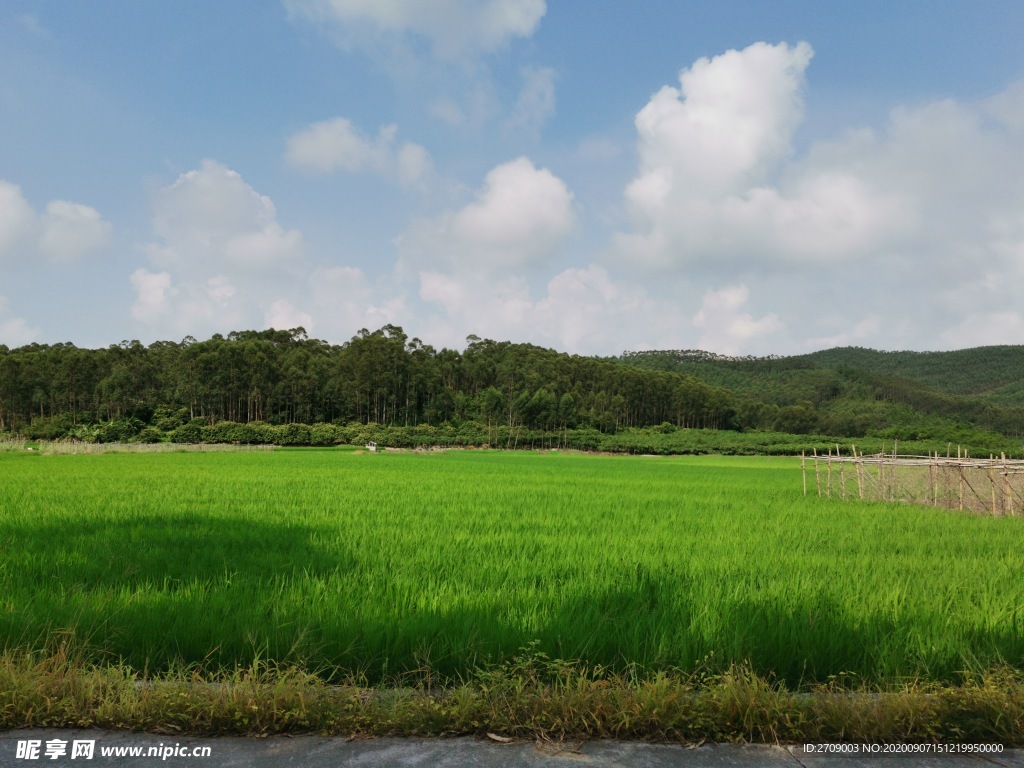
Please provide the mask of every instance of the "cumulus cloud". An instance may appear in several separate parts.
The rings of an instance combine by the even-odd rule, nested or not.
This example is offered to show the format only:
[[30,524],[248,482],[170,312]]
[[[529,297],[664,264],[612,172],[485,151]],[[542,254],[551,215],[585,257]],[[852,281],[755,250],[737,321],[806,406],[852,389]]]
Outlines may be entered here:
[[[678,85],[660,90],[637,116],[638,173],[623,195],[633,225],[619,234],[603,265],[565,264],[579,213],[572,191],[560,177],[524,157],[495,166],[464,201],[439,216],[411,222],[397,242],[398,264],[373,279],[356,266],[307,266],[302,235],[281,223],[272,201],[221,164],[209,160],[154,196],[152,264],[132,275],[136,320],[195,334],[241,327],[302,325],[333,341],[392,322],[436,345],[461,346],[467,333],[536,343],[583,354],[611,354],[625,349],[701,347],[728,354],[797,352],[853,343],[884,348],[926,348],[1024,342],[1024,145],[1020,140],[1024,86],[975,104],[947,100],[894,109],[884,125],[853,128],[796,154],[790,145],[803,115],[804,74],[813,56],[809,45],[761,44],[697,62],[682,72]],[[401,142],[393,125],[367,135],[342,117],[311,125],[289,139],[286,158],[292,166],[315,173],[376,173],[403,184],[417,184],[430,172],[430,157],[421,146]],[[542,124],[554,108],[553,73],[536,70],[524,73],[521,132]],[[24,222],[42,221],[21,196],[0,185],[0,255],[26,236]],[[615,158],[615,145],[594,139],[580,147],[581,157]]]
[[756,319],[749,313],[743,311],[750,294],[746,285],[738,284],[715,290],[709,290],[705,295],[700,309],[693,318],[693,325],[702,331],[697,345],[702,349],[728,355],[738,355],[748,348],[751,342],[782,331],[784,326],[775,313]]
[[[359,268],[343,266],[314,266],[304,256],[306,248],[302,234],[281,224],[273,200],[251,187],[239,174],[214,161],[207,161],[154,194],[152,226],[159,238],[144,248],[152,264],[135,270],[128,279],[134,294],[131,316],[160,336],[206,335],[243,329],[273,327],[284,330],[299,326],[335,341],[345,340],[362,328],[376,329],[388,323],[412,325],[416,320],[406,307],[403,287],[389,273],[374,282]],[[414,155],[402,159],[400,151],[396,159],[399,174],[403,162],[414,169],[421,160]]]
[[264,319],[264,326],[269,328],[282,329],[286,330],[298,327],[302,327],[308,332],[313,330],[314,323],[311,315],[296,308],[287,299],[280,299],[273,302],[266,313]]
[[407,141],[396,147],[397,125],[383,126],[376,137],[372,139],[361,132],[346,118],[338,117],[328,120],[314,123],[288,139],[285,156],[286,162],[292,167],[313,173],[325,174],[339,171],[352,172],[372,172],[397,181],[404,186],[413,186],[423,181],[433,169],[429,153],[420,145]]
[[564,182],[547,169],[538,169],[528,158],[522,157],[491,169],[475,200],[456,212],[446,214],[436,219],[418,223],[399,241],[404,257],[408,262],[441,263],[476,270],[503,270],[525,268],[549,262],[556,256],[559,248],[574,228],[576,220],[572,194]]
[[131,309],[132,316],[143,322],[151,322],[165,315],[169,308],[169,302],[171,291],[171,275],[167,272],[154,273],[140,267],[130,276],[130,282],[136,294],[136,300]]
[[235,300],[237,289],[223,276],[205,278],[192,272],[176,279],[167,271],[153,272],[141,267],[130,276],[129,281],[135,293],[135,300],[131,308],[131,314],[137,320],[152,328],[163,329],[162,333],[172,332],[176,335],[199,335],[259,325],[256,314],[249,305],[260,300],[260,291],[258,287],[242,301]]
[[[861,210],[850,204],[842,207],[850,218],[860,214],[876,225],[872,235],[855,251],[857,258],[848,260],[844,280],[861,273],[856,290],[836,297],[836,303],[848,306],[849,325],[867,309],[888,321],[860,343],[883,347],[935,348],[937,342],[951,346],[994,344],[996,339],[1024,342],[1015,320],[1024,301],[1024,184],[1024,145],[1010,117],[996,119],[988,112],[994,100],[1010,113],[1014,104],[1024,105],[1024,89],[1015,84],[991,101],[973,104],[947,100],[894,109],[882,130],[855,129],[829,142],[820,142],[789,172],[802,179],[842,174],[860,184],[871,204]],[[833,247],[824,236],[817,238],[822,259],[828,262],[843,245],[841,238]],[[794,239],[802,234],[799,220],[791,228]],[[996,324],[988,326],[976,318],[987,317]],[[934,329],[948,328],[936,338]]]
[[[794,153],[791,140],[803,117],[804,75],[813,57],[810,45],[758,44],[699,61],[682,71],[678,86],[662,87],[636,115],[638,170],[623,196],[631,226],[616,234],[606,262],[645,267],[650,275],[747,285],[771,283],[776,320],[795,330],[763,337],[791,350],[850,342],[886,348],[991,343],[995,339],[1023,341],[1017,325],[1024,271],[1024,83],[1016,83],[992,97],[973,103],[950,99],[893,108],[883,126],[854,126],[834,137],[815,140],[801,156]],[[757,321],[740,308],[714,325],[734,327],[734,339],[772,327],[769,314]],[[801,336],[810,303],[828,305],[828,318],[817,317],[815,333]],[[705,317],[704,345],[743,346],[707,332],[712,304],[694,318]],[[731,306],[728,297],[713,291],[713,306]],[[997,321],[1003,331],[985,325]]]
[[152,225],[156,239],[144,248],[154,268],[138,268],[128,278],[136,296],[130,312],[135,319],[165,333],[198,335],[261,326],[269,317],[275,320],[308,318],[280,296],[284,289],[302,283],[305,245],[301,231],[285,228],[278,220],[274,202],[251,187],[238,173],[211,159],[153,194]]
[[1000,312],[979,312],[970,314],[956,325],[942,332],[941,341],[949,348],[955,349],[986,345],[998,345],[1002,344],[1017,345],[1024,343],[1024,314],[1020,311],[1009,310]]
[[57,200],[48,203],[45,214],[41,217],[40,250],[56,260],[67,262],[73,261],[86,254],[104,249],[109,245],[112,225],[102,219],[98,211],[86,205]]
[[344,49],[385,47],[388,51],[399,46],[412,46],[425,42],[437,58],[449,60],[491,52],[502,48],[515,38],[524,38],[532,35],[546,11],[546,0],[418,0],[414,2],[402,0],[284,0],[291,17],[307,20],[321,27]]
[[309,281],[311,289],[310,307],[317,320],[317,332],[333,339],[342,340],[352,337],[360,329],[374,330],[389,324],[403,326],[412,334],[421,333],[422,322],[407,305],[404,287],[395,280],[393,275],[386,275],[372,283],[360,268],[346,266],[318,267],[311,273]]
[[916,215],[911,202],[893,190],[882,189],[850,167],[807,166],[787,174],[784,185],[776,182],[782,165],[790,159],[792,135],[803,119],[804,74],[814,54],[808,43],[771,45],[760,43],[698,61],[680,74],[680,87],[664,86],[636,116],[640,170],[624,192],[635,230],[617,237],[621,250],[653,267],[672,268],[684,263],[759,260],[810,262],[831,261],[869,252],[877,244],[906,231]]
[[259,194],[234,171],[213,160],[204,160],[199,168],[183,174],[172,184],[156,193],[153,214],[153,230],[163,240],[149,246],[149,254],[161,266],[182,266],[188,263],[206,265],[213,264],[245,269],[265,270],[284,266],[300,258],[304,249],[303,237],[298,230],[283,228],[277,220],[276,208],[269,197]]
[[525,321],[533,305],[530,298],[528,283],[522,278],[509,275],[497,279],[471,274],[458,275],[428,271],[420,272],[420,298],[441,308],[443,313],[427,321],[428,337],[456,347],[469,332],[497,339],[511,328],[516,329],[520,338],[529,333]]
[[38,256],[55,263],[67,264],[107,248],[111,241],[112,225],[103,219],[96,209],[82,204],[60,200],[50,201],[42,213],[36,211],[24,197],[20,187],[0,179],[0,259],[9,258],[31,259]]
[[450,346],[460,346],[468,333],[500,340],[526,341],[578,354],[607,354],[628,349],[682,346],[693,329],[677,302],[652,297],[644,288],[615,280],[603,266],[591,265],[586,267],[566,269],[552,277],[540,291],[534,291],[525,279],[516,275],[490,276],[473,273],[458,274],[424,271],[419,274],[421,299],[436,310],[422,322],[424,339]]
[[30,326],[22,317],[14,316],[10,309],[8,300],[0,295],[0,345],[4,345],[12,349],[29,344],[39,339],[41,332],[39,328]]
[[642,174],[626,193],[643,209],[656,204],[661,195],[656,190],[702,196],[742,191],[763,180],[774,164],[789,153],[792,133],[802,120],[804,73],[814,53],[808,43],[771,45],[759,42],[741,51],[731,50],[712,59],[702,58],[680,74],[680,87],[664,86],[636,116]]
[[989,99],[981,105],[983,113],[1016,133],[1024,133],[1024,81],[1020,81],[1010,85],[1006,90]]
[[458,211],[452,222],[452,232],[457,240],[487,254],[492,258],[506,264],[517,265],[534,261],[550,254],[571,230],[575,220],[571,194],[564,182],[546,169],[537,169],[526,157],[495,167],[487,176],[484,188],[477,201]]

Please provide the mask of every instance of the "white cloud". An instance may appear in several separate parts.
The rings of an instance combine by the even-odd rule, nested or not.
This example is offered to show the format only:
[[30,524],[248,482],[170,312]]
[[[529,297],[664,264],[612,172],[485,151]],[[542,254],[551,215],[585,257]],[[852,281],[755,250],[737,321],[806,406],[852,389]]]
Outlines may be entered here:
[[556,275],[548,282],[546,294],[536,305],[536,327],[559,349],[578,353],[607,354],[652,344],[675,348],[688,330],[684,315],[674,302],[653,299],[642,287],[630,285],[623,280],[614,280],[603,267],[591,265],[585,268],[570,268]]
[[572,353],[602,354],[640,348],[677,348],[692,331],[692,327],[676,302],[653,298],[641,287],[614,280],[603,266],[592,266],[564,270],[551,278],[537,298],[526,280],[513,274],[498,277],[472,273],[455,274],[426,271],[420,273],[420,299],[439,310],[422,321],[424,339],[450,346],[460,346],[468,333],[499,340],[526,341]]
[[664,87],[636,117],[640,172],[624,193],[635,227],[617,237],[618,252],[648,266],[670,269],[691,265],[771,268],[781,262],[825,265],[862,260],[926,258],[931,269],[968,245],[990,254],[1022,241],[1024,152],[1014,133],[1024,104],[1024,87],[1017,85],[979,105],[965,105],[949,100],[894,110],[883,134],[867,129],[852,130],[834,140],[817,142],[798,162],[789,159],[791,136],[802,118],[803,73],[812,58],[809,45],[758,45],[699,61],[681,75],[681,88]]
[[[205,160],[199,168],[180,175],[176,181],[154,193],[152,227],[158,238],[144,248],[156,269],[138,268],[129,278],[136,297],[131,309],[133,317],[161,333],[200,335],[259,327],[271,316],[277,321],[288,317],[290,304],[280,302],[281,291],[304,285],[304,253],[306,248],[301,231],[285,228],[278,220],[274,201],[253,189],[238,173],[213,160]],[[309,316],[292,309],[291,316],[303,319]]]
[[[711,305],[704,309],[702,345],[733,349],[747,336],[751,347],[765,348],[755,335],[773,326],[769,309],[792,331],[764,337],[779,351],[854,343],[885,348],[933,348],[939,337],[947,344],[1023,341],[1018,325],[1024,275],[1024,83],[1017,83],[977,104],[948,99],[893,109],[882,127],[854,127],[828,140],[816,140],[802,156],[794,156],[790,141],[803,116],[804,72],[811,59],[810,47],[758,44],[698,62],[682,72],[679,87],[661,89],[636,116],[639,168],[623,195],[633,226],[617,234],[607,261],[648,268],[651,279],[685,275],[692,285],[704,280],[763,286],[758,302],[773,301],[759,321],[740,309],[711,326]],[[806,314],[816,305],[828,307],[828,321],[819,313],[811,324]],[[727,295],[714,300],[728,307]],[[728,335],[713,328],[732,328]]]
[[527,268],[552,261],[566,238],[574,228],[576,220],[572,194],[564,182],[547,169],[537,169],[528,158],[523,157],[496,167],[489,172],[476,200],[457,211],[433,220],[418,223],[399,241],[405,260],[432,263],[444,263],[475,270],[499,270]]
[[102,219],[98,211],[88,206],[71,202],[56,200],[47,204],[46,212],[41,218],[41,232],[39,236],[40,250],[55,260],[63,262],[71,262],[87,254],[101,250],[109,245],[112,225]]
[[164,333],[201,335],[258,326],[257,313],[248,305],[260,300],[260,287],[256,285],[247,303],[236,300],[237,289],[223,275],[204,279],[191,270],[176,281],[168,271],[154,272],[140,267],[128,279],[135,293],[135,300],[131,308],[131,314],[137,320]]
[[136,300],[132,307],[131,312],[136,319],[148,323],[157,320],[167,313],[170,305],[171,291],[171,275],[167,272],[154,273],[140,267],[130,276],[130,282],[136,293]]
[[237,292],[235,288],[225,276],[216,276],[207,280],[206,285],[206,292],[210,299],[214,301],[222,304],[229,301],[235,296]]
[[282,330],[289,330],[293,328],[302,327],[308,332],[313,330],[314,324],[312,316],[295,308],[290,302],[284,299],[279,299],[272,303],[264,318],[264,327]]
[[693,325],[702,331],[697,345],[702,349],[728,355],[740,355],[751,342],[782,331],[785,327],[776,314],[770,314],[758,319],[743,310],[749,298],[749,291],[746,285],[739,284],[706,292],[700,309],[693,319]]
[[[432,85],[427,85],[425,90],[438,90],[449,95],[439,96],[431,100],[425,107],[431,116],[452,127],[464,132],[478,132],[491,121],[501,116],[503,108],[492,82],[484,69],[478,68],[470,73],[458,72],[450,74],[446,72],[435,78]],[[459,94],[453,98],[452,93]]]
[[[285,329],[301,326],[338,342],[348,338],[362,328],[376,329],[386,324],[408,324],[416,321],[406,309],[403,289],[389,274],[373,285],[359,268],[340,266],[312,266],[303,256],[305,248],[302,234],[279,223],[273,200],[250,187],[238,174],[213,161],[205,161],[200,168],[181,175],[174,183],[154,194],[153,229],[161,238],[145,248],[156,268],[139,268],[129,277],[135,296],[131,315],[161,336],[207,336],[215,332],[270,327]],[[401,161],[412,167],[422,160],[414,154]]]
[[112,225],[103,219],[97,210],[86,205],[60,200],[49,201],[43,213],[37,213],[24,197],[20,187],[0,179],[0,258],[30,259],[40,257],[55,263],[67,264],[107,248],[111,240]]
[[526,67],[522,69],[523,86],[506,124],[506,131],[515,136],[527,136],[534,139],[538,138],[542,127],[554,113],[556,105],[555,88],[555,72],[552,68]]
[[[883,329],[883,324],[879,316],[873,314],[864,318],[846,330],[831,336],[813,337],[803,343],[807,351],[813,351],[853,345],[859,345]],[[842,322],[841,318],[832,318],[833,322],[837,321]]]
[[941,341],[950,348],[957,349],[1000,344],[1017,345],[1024,344],[1024,314],[1020,311],[1009,310],[1000,312],[986,312],[972,313],[956,325],[942,332]]
[[423,147],[417,144],[407,142],[402,145],[396,156],[397,166],[397,177],[400,184],[405,187],[410,187],[421,183],[432,174],[433,165],[430,155]]
[[[382,128],[377,141],[377,147],[360,133],[349,120],[340,117],[315,123],[287,139],[286,160],[291,166],[312,172],[327,173],[339,170],[358,171],[377,162],[374,156],[380,152],[380,145],[384,144],[387,130]],[[393,131],[391,136],[387,137],[387,144],[393,136]]]
[[411,46],[421,41],[427,42],[435,56],[448,60],[491,52],[504,47],[511,39],[531,36],[546,11],[545,0],[401,0],[285,0],[285,5],[291,16],[305,19],[322,27],[345,49],[359,48],[368,49],[383,47],[388,51],[398,46]]
[[37,215],[24,198],[19,187],[0,179],[0,255],[5,257],[16,255],[19,250],[29,244],[35,237],[36,221]]
[[667,269],[688,262],[716,263],[724,260],[821,262],[864,254],[888,238],[904,234],[914,221],[914,207],[895,191],[882,189],[851,167],[810,166],[790,171],[784,187],[771,184],[791,152],[791,139],[803,116],[804,73],[813,55],[811,46],[757,43],[741,51],[731,51],[711,59],[701,59],[680,74],[680,88],[664,86],[636,116],[640,173],[625,191],[627,204],[635,223],[634,231],[617,237],[619,248],[640,262]]
[[371,284],[362,270],[352,267],[329,267],[315,269],[309,278],[312,289],[312,307],[316,313],[318,328],[333,335],[337,339],[347,339],[361,329],[373,330],[388,324],[407,326],[412,333],[418,332],[418,321],[407,308],[403,290],[388,276],[375,285]]
[[451,98],[444,97],[436,100],[429,105],[429,111],[432,116],[451,126],[456,127],[463,125],[467,122],[467,117],[464,110]]
[[41,332],[39,328],[30,326],[25,319],[11,315],[8,299],[0,295],[0,345],[5,345],[12,349],[29,344],[39,339]]
[[[626,349],[702,347],[729,354],[794,352],[853,343],[884,348],[957,346],[1024,341],[1024,152],[1018,122],[1024,89],[1016,86],[985,102],[970,104],[948,100],[894,109],[886,125],[852,129],[795,156],[790,143],[803,114],[802,93],[811,47],[761,44],[698,62],[681,74],[679,88],[662,89],[637,116],[639,168],[624,196],[634,226],[619,236],[604,265],[566,264],[579,210],[566,182],[524,156],[497,166],[443,215],[411,222],[396,243],[398,264],[373,279],[353,265],[308,266],[302,234],[283,225],[271,200],[222,165],[209,161],[154,196],[153,264],[131,276],[137,299],[132,312],[139,321],[195,334],[264,325],[316,327],[316,334],[336,341],[392,322],[432,344],[460,346],[468,333],[535,343],[584,354],[610,354]],[[311,125],[289,139],[286,160],[297,168],[318,173],[375,173],[407,185],[419,183],[431,172],[429,155],[418,144],[401,143],[394,125],[367,135],[342,117]],[[21,197],[0,185],[0,243],[24,239],[25,223],[42,220]],[[534,95],[522,100],[520,133],[544,123],[554,106],[553,75],[537,70]],[[579,154],[610,161],[616,146],[598,138],[582,144]]]
[[487,255],[490,259],[516,266],[548,257],[570,232],[575,222],[571,194],[564,182],[546,169],[538,169],[525,157],[494,168],[486,177],[485,186],[477,201],[460,210],[452,220],[452,233],[457,240]]
[[703,196],[742,191],[764,180],[773,165],[790,153],[790,137],[802,119],[804,72],[814,54],[807,42],[793,46],[757,43],[741,51],[731,50],[713,59],[702,58],[680,74],[680,89],[665,85],[635,117],[640,141],[641,176],[626,194],[644,209],[657,202],[650,189],[665,186],[676,194]]
[[1015,132],[1024,134],[1024,81],[1019,81],[1011,85],[1007,89],[986,101],[981,106],[983,113]]
[[407,141],[396,148],[397,125],[383,126],[374,140],[361,133],[347,118],[338,117],[312,124],[288,139],[285,157],[287,163],[293,167],[310,172],[324,174],[338,171],[355,172],[373,172],[388,178],[393,178],[405,187],[421,183],[432,171],[432,163],[429,154],[422,146]]
[[300,231],[283,228],[277,221],[276,209],[270,198],[258,193],[236,172],[212,160],[204,160],[199,168],[183,174],[171,185],[158,192],[154,203],[153,229],[163,241],[149,245],[150,256],[162,267],[180,267],[187,264],[208,265],[212,264],[244,269],[265,270],[286,266],[300,259],[305,247]]

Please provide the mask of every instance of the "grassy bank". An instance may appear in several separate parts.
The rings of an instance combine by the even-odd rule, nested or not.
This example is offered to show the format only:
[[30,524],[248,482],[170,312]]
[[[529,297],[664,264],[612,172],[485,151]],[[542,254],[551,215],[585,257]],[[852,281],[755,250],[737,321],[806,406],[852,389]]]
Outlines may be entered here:
[[617,738],[703,742],[923,742],[1024,744],[1024,678],[1008,667],[963,676],[957,685],[939,685],[913,681],[882,690],[843,678],[799,692],[740,666],[716,675],[664,672],[647,677],[550,660],[533,651],[438,689],[428,675],[409,675],[372,689],[353,680],[330,686],[322,678],[296,668],[259,662],[216,674],[185,668],[142,676],[123,664],[90,665],[64,644],[54,644],[43,654],[8,652],[0,654],[0,730],[39,726],[129,729],[179,735],[261,735],[314,732],[352,736],[444,736],[472,734],[541,739]]

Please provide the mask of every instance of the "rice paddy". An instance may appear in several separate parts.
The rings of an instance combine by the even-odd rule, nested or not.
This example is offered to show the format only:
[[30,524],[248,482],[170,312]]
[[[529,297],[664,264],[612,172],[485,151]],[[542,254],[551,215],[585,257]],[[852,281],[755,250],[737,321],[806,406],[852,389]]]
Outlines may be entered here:
[[841,674],[888,686],[908,680],[951,681],[966,669],[1024,665],[1024,518],[980,518],[936,509],[802,496],[799,458],[635,457],[477,451],[365,454],[334,449],[263,453],[55,455],[0,453],[0,648],[38,648],[57,635],[69,636],[106,657],[149,671],[186,663],[232,666],[263,658],[359,676],[372,683],[418,670],[456,678],[530,648],[547,656],[620,670],[724,670],[735,662],[794,684],[824,682]]

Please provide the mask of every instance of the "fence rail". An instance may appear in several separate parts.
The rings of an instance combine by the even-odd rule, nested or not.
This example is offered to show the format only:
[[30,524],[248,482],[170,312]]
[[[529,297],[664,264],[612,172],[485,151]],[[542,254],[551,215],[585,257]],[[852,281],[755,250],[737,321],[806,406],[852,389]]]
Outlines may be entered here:
[[837,444],[835,453],[802,455],[803,484],[804,496],[809,494],[809,473],[813,473],[814,489],[819,496],[878,501],[912,503],[999,516],[1024,514],[1024,460],[1007,459],[1004,454],[987,458],[972,458],[958,446],[957,455],[899,455],[895,445],[892,453],[862,454],[852,447],[849,454],[843,456]]

